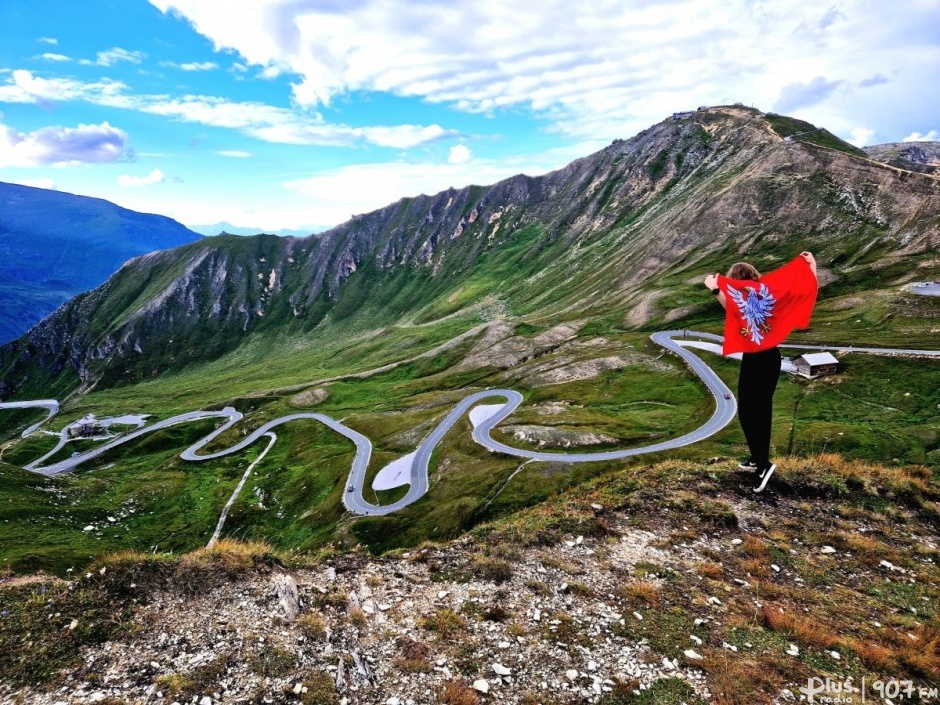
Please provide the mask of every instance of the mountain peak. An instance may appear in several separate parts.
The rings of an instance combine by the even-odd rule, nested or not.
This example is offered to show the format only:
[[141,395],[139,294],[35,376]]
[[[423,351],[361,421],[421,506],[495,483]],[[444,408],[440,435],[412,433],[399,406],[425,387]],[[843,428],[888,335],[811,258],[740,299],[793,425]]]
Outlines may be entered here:
[[[567,317],[578,311],[594,317],[622,309],[622,326],[637,327],[694,314],[696,308],[683,303],[669,310],[662,278],[675,276],[747,253],[766,266],[808,248],[816,252],[826,277],[839,278],[831,266],[878,267],[927,251],[939,208],[933,179],[873,163],[863,152],[810,123],[738,105],[706,107],[673,115],[635,135],[541,177],[516,176],[490,186],[472,186],[401,200],[308,238],[218,237],[128,264],[102,287],[78,299],[18,344],[3,351],[5,392],[18,390],[24,378],[16,370],[26,362],[50,370],[72,369],[72,384],[122,385],[227,354],[254,336],[313,335],[320,325],[341,323],[354,328],[465,318],[469,329],[478,309],[493,296],[506,316]],[[28,375],[38,385],[43,374]]]

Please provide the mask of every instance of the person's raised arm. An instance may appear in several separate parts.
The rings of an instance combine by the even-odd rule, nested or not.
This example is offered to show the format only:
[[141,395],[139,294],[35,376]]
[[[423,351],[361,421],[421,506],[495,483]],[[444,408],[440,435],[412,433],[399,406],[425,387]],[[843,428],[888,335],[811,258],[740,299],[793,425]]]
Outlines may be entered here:
[[815,259],[813,255],[808,251],[803,251],[800,255],[809,265],[814,276],[817,277],[817,267]]
[[708,289],[714,293],[717,289],[716,297],[723,308],[726,308],[726,299],[725,295],[718,287],[718,274],[710,274],[704,278],[704,284]]

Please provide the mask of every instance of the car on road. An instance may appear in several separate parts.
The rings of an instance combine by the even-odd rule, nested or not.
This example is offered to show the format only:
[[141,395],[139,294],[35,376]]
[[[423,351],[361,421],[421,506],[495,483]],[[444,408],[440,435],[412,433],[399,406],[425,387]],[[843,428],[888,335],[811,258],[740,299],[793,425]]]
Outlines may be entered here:
[[354,488],[351,484],[350,486],[347,487],[347,492],[353,492]]
[[731,395],[728,393],[724,393],[724,399],[729,400],[731,399]]

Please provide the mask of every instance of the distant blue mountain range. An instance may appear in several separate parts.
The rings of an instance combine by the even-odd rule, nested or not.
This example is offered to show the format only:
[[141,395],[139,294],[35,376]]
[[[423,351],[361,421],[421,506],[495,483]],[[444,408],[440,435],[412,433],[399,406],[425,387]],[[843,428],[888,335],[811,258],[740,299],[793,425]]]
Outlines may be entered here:
[[128,259],[153,251],[172,248],[196,240],[201,236],[168,217],[131,211],[104,200],[42,189],[0,182],[0,344],[18,337],[72,296],[100,285]]
[[303,237],[327,230],[330,226],[311,227],[306,229],[267,229],[256,227],[237,226],[222,220],[221,222],[205,225],[195,225],[191,224],[187,227],[196,232],[208,236],[213,236],[221,234],[228,234],[244,236],[249,236],[263,233],[281,236]]

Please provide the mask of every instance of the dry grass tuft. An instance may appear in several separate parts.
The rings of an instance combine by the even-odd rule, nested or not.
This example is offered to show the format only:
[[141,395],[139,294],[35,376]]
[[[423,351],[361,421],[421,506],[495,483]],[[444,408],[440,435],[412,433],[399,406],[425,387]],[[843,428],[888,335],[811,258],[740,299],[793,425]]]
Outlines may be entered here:
[[200,592],[214,585],[222,578],[231,580],[255,570],[268,572],[272,566],[278,564],[273,547],[266,543],[257,541],[242,542],[227,539],[217,542],[213,548],[201,549],[180,557],[178,568],[174,577],[174,583],[189,592]]
[[711,702],[715,705],[752,705],[759,702],[771,702],[773,696],[777,695],[787,679],[774,668],[770,668],[766,662],[760,662],[747,658],[727,655],[709,650],[703,660],[696,662],[709,676],[709,687],[713,695]]
[[634,605],[642,602],[649,606],[654,607],[660,603],[661,597],[661,588],[655,583],[648,581],[637,581],[628,583],[620,587],[619,592],[620,596],[628,602]]
[[896,666],[896,661],[894,653],[891,649],[877,643],[868,641],[862,641],[858,639],[850,638],[842,640],[842,644],[851,649],[866,666],[876,670],[886,671],[893,670]]
[[296,620],[296,625],[303,633],[308,638],[317,641],[322,641],[326,639],[327,624],[326,620],[318,614],[310,612],[302,615]]
[[921,625],[911,632],[915,638],[911,639],[907,636],[896,651],[899,661],[915,673],[934,682],[940,680],[940,630],[935,626]]
[[315,593],[311,601],[314,606],[320,609],[329,608],[345,608],[348,604],[348,595],[332,585],[326,593]]
[[501,542],[490,547],[489,552],[492,556],[511,562],[517,562],[523,560],[523,553],[517,546],[505,542]]
[[887,495],[904,500],[908,505],[921,506],[925,498],[933,496],[929,486],[933,471],[924,466],[890,466],[873,464],[860,460],[852,460],[830,452],[810,457],[795,459],[791,469],[795,477],[803,477],[806,481],[815,482],[821,477],[831,485],[835,485],[840,489],[850,487],[854,490],[870,496]]
[[444,683],[439,693],[439,700],[444,705],[479,705],[480,699],[476,691],[461,682],[452,680]]
[[242,542],[229,539],[222,539],[211,548],[201,549],[187,555],[222,568],[229,568],[233,570],[245,571],[273,559],[275,551],[271,545],[262,541],[254,541]]
[[516,637],[523,636],[527,633],[524,625],[518,622],[511,622],[507,627],[507,633],[511,636]]
[[743,542],[738,549],[746,555],[752,558],[768,558],[770,554],[768,545],[761,539],[752,535],[745,535]]
[[[304,705],[338,705],[340,701],[335,682],[332,676],[326,671],[317,669],[304,674],[302,681],[303,685],[307,688],[307,692],[302,694],[300,702]],[[290,686],[286,686],[289,690],[284,695],[292,696],[293,690]]]
[[852,552],[856,560],[863,565],[870,567],[877,566],[883,558],[897,563],[898,558],[895,552],[884,543],[873,537],[861,533],[840,532],[833,543],[848,551]]
[[407,638],[403,638],[399,643],[399,655],[395,657],[393,663],[401,670],[411,673],[424,672],[422,673],[430,672],[433,668],[429,660],[430,653],[430,649],[426,644]]
[[249,662],[249,666],[252,671],[265,678],[278,678],[286,676],[295,669],[296,663],[294,655],[289,651],[283,648],[269,644],[265,644],[256,652]]
[[512,567],[510,563],[504,560],[497,558],[483,556],[475,558],[472,563],[470,569],[473,574],[481,579],[499,584],[508,581],[512,576]]
[[757,593],[764,600],[782,600],[788,598],[793,599],[795,594],[800,589],[767,580],[757,577],[755,580],[754,586]]
[[713,580],[718,580],[722,578],[723,574],[723,569],[721,565],[710,561],[704,561],[696,565],[696,570],[700,576]]
[[364,628],[368,622],[368,618],[365,612],[358,605],[349,610],[349,618],[351,623],[358,628]]
[[877,554],[882,552],[885,547],[881,542],[869,536],[862,534],[844,532],[840,534],[842,546],[846,549],[862,556],[866,554]]
[[771,630],[786,634],[804,646],[810,646],[827,649],[839,643],[839,638],[830,631],[826,626],[807,616],[800,615],[787,611],[781,606],[765,604],[763,608],[763,613],[766,624]]
[[420,617],[417,621],[418,626],[429,631],[435,632],[443,637],[449,636],[465,630],[467,626],[465,621],[459,614],[448,608],[442,608],[429,615],[424,617]]
[[93,562],[87,569],[95,582],[116,596],[146,594],[155,589],[170,589],[183,594],[198,594],[214,588],[221,580],[232,580],[253,571],[267,572],[280,563],[272,546],[263,542],[240,542],[228,539],[220,541],[211,549],[201,549],[179,556],[171,554],[152,554],[134,551],[123,551],[104,555]]
[[740,562],[740,568],[751,576],[757,578],[768,578],[770,575],[770,570],[769,565],[764,559],[759,558],[755,558]]

